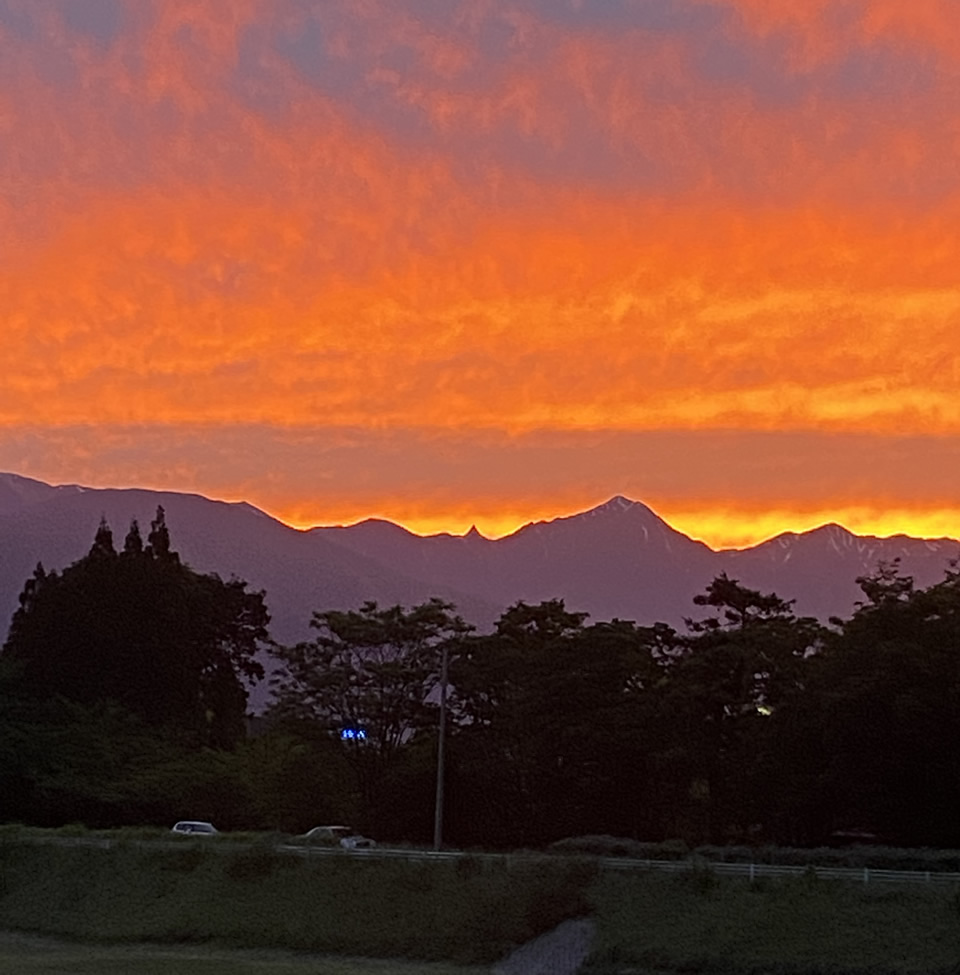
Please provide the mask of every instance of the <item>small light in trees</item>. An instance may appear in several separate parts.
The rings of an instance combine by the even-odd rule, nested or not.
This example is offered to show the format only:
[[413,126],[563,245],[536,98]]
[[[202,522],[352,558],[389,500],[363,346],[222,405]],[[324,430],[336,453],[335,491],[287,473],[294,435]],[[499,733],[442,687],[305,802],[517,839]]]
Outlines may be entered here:
[[365,740],[367,736],[366,730],[362,728],[352,727],[346,727],[341,730],[340,736],[343,741],[351,740]]

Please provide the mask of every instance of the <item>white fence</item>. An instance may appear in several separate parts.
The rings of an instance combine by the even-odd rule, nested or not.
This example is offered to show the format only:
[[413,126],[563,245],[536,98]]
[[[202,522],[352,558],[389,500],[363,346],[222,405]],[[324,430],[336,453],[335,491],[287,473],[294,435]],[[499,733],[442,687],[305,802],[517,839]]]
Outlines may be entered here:
[[841,880],[866,883],[915,883],[960,884],[960,872],[894,870],[871,868],[846,868],[842,867],[781,865],[762,863],[744,863],[713,861],[670,861],[640,860],[629,858],[605,858],[601,861],[604,867],[612,869],[635,869],[639,867],[677,872],[699,870],[707,870],[717,875],[745,877],[752,880],[764,877],[777,878],[801,876],[809,874],[821,879]]
[[[948,885],[960,883],[960,872],[896,870],[818,866],[806,866],[710,861],[704,859],[684,860],[653,860],[649,859],[600,857],[596,859],[602,870],[652,870],[678,873],[699,871],[710,872],[719,876],[735,876],[749,879],[794,877],[808,875],[823,879],[863,883],[918,883]],[[431,860],[453,861],[468,857],[485,861],[516,861],[543,862],[546,858],[551,860],[559,855],[465,853],[458,851],[435,851],[381,848],[371,850],[339,851],[290,845],[281,847],[285,851],[302,855],[325,854],[339,855],[342,851],[350,856],[404,859],[425,862]]]
[[[714,861],[705,859],[663,860],[632,858],[598,857],[597,862],[601,870],[645,870],[679,873],[700,871],[722,876],[742,877],[747,879],[796,877],[810,875],[820,879],[865,883],[960,885],[960,872],[833,867],[812,865],[806,866]],[[380,847],[372,849],[350,850],[295,844],[280,844],[275,848],[280,852],[302,856],[342,856],[364,858],[399,859],[421,862],[469,859],[491,862],[542,862],[562,858],[562,854],[515,854],[469,853],[451,850],[437,851],[417,849]],[[90,846],[107,849],[120,844],[179,847],[185,842],[220,843],[219,839],[179,837],[171,840],[117,840],[101,837],[31,837],[26,841],[77,846]]]

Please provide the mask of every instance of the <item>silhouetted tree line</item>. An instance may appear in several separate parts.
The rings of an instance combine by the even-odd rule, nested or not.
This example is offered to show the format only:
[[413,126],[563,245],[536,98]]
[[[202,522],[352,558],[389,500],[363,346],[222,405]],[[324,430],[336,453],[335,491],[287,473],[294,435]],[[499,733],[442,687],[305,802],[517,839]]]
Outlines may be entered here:
[[[792,603],[719,575],[699,597],[684,630],[619,620],[592,623],[557,600],[507,608],[490,633],[477,633],[439,598],[408,609],[367,603],[358,610],[314,613],[315,638],[286,648],[270,641],[265,597],[239,580],[194,572],[173,552],[161,508],[144,542],[134,521],[119,552],[104,521],[87,556],[58,573],[38,568],[25,585],[0,658],[0,820],[52,825],[80,821],[89,825],[164,824],[183,817],[209,818],[224,828],[299,830],[324,822],[347,821],[385,840],[428,841],[432,833],[442,657],[449,659],[445,837],[452,845],[493,847],[539,846],[566,836],[593,834],[700,842],[756,841],[796,845],[820,844],[837,831],[859,829],[903,845],[960,846],[960,569],[952,563],[941,582],[920,590],[893,562],[858,580],[864,597],[850,617],[825,624],[793,613]],[[249,687],[264,676],[263,659],[273,666],[271,707],[252,722],[246,714]]]

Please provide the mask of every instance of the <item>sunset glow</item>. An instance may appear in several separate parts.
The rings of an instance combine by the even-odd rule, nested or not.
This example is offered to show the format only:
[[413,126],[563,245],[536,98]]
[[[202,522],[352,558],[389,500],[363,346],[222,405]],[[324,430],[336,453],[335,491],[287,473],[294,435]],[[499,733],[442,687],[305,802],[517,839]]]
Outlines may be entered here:
[[460,0],[328,0],[0,0],[0,469],[57,482],[173,489],[248,501],[299,527],[385,517],[420,532],[479,530],[490,537],[624,495],[645,502],[677,528],[718,548],[836,522],[861,533],[960,536],[960,236],[960,9],[953,0]]

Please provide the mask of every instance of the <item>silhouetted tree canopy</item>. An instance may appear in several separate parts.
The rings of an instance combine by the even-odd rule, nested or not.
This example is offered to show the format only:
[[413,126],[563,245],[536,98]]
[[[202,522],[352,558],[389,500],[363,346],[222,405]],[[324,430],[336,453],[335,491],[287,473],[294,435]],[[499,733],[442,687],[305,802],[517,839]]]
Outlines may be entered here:
[[689,632],[678,644],[661,697],[661,727],[679,794],[687,794],[688,824],[717,843],[733,837],[742,838],[766,817],[764,784],[771,779],[767,751],[770,738],[770,720],[802,691],[809,658],[818,651],[825,633],[818,621],[794,615],[791,602],[753,590],[722,573],[709,584],[705,593],[693,597],[694,604],[714,611],[701,619],[686,621]]
[[907,843],[956,844],[960,838],[957,810],[960,806],[960,572],[954,563],[941,581],[925,589],[916,589],[912,579],[902,574],[894,561],[857,580],[866,597],[848,621],[833,620],[838,628],[818,661],[806,696],[822,731],[819,746],[826,803],[836,823],[864,827]]
[[431,699],[440,676],[442,647],[461,640],[472,628],[454,613],[453,605],[436,598],[407,610],[398,605],[384,608],[367,601],[359,610],[315,612],[310,624],[319,632],[315,639],[274,651],[282,665],[271,680],[274,700],[271,711],[274,718],[307,721],[339,740],[343,733],[352,736],[343,742],[347,755],[357,774],[359,791],[369,805],[378,805],[382,783],[401,751],[419,731],[436,728],[436,706]]
[[450,668],[453,688],[452,713],[459,725],[452,740],[451,822],[471,844],[492,833],[500,846],[548,841],[597,829],[599,808],[609,829],[633,833],[644,810],[622,801],[625,787],[638,794],[645,786],[644,748],[650,726],[645,691],[659,679],[655,657],[669,628],[655,630],[619,620],[586,626],[587,613],[567,611],[563,600],[553,599],[532,606],[521,601],[503,612],[492,633],[466,640]]
[[112,701],[151,726],[166,726],[210,744],[231,746],[243,734],[248,685],[264,676],[256,653],[268,645],[268,616],[262,593],[248,592],[244,581],[197,573],[182,563],[172,550],[162,507],[158,509],[145,547],[135,521],[130,527],[121,553],[116,552],[110,527],[102,519],[89,554],[61,572],[45,572],[40,564],[23,589],[2,654],[15,676],[18,693],[33,700],[59,696],[83,706]]
[[541,846],[566,835],[605,834],[655,840],[821,844],[836,831],[865,830],[893,843],[960,847],[960,566],[952,564],[941,581],[923,590],[892,561],[857,579],[864,597],[849,616],[825,625],[794,612],[793,602],[720,574],[693,601],[698,613],[680,633],[664,623],[595,622],[557,600],[509,606],[489,633],[475,634],[448,603],[435,598],[410,609],[366,603],[359,610],[315,612],[315,639],[275,650],[274,704],[251,737],[240,742],[248,683],[263,675],[254,654],[268,645],[263,593],[248,593],[244,582],[195,573],[173,551],[162,508],[144,535],[134,521],[119,546],[104,519],[86,557],[59,573],[38,568],[25,583],[0,663],[0,818],[54,825],[74,819],[102,825],[205,817],[224,827],[302,830],[321,821],[347,821],[382,840],[428,840],[432,830],[437,751],[437,689],[443,649],[450,653],[445,837],[458,846],[514,847]]

